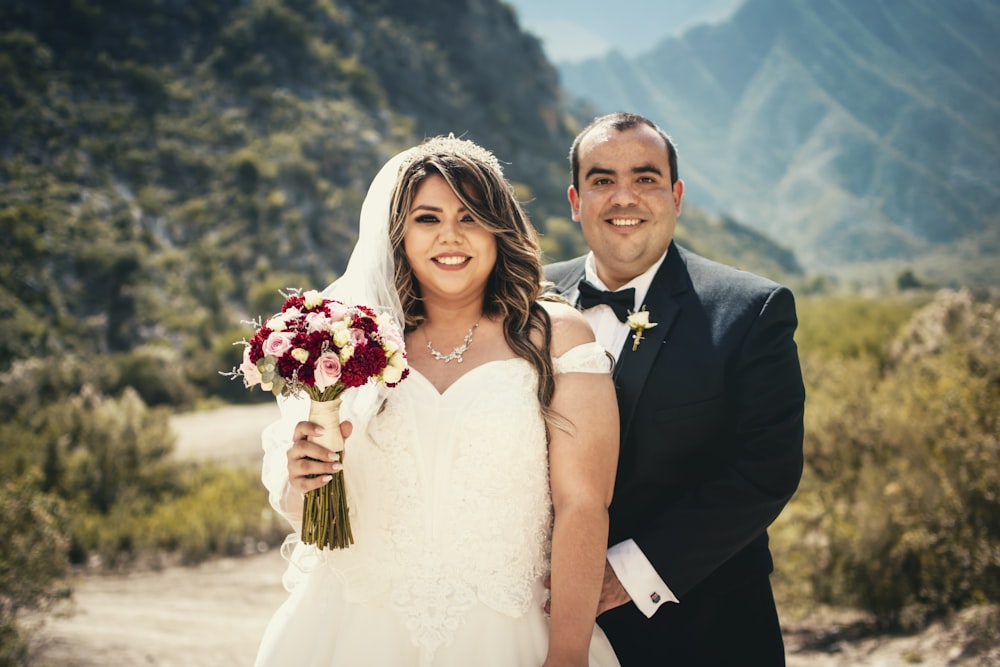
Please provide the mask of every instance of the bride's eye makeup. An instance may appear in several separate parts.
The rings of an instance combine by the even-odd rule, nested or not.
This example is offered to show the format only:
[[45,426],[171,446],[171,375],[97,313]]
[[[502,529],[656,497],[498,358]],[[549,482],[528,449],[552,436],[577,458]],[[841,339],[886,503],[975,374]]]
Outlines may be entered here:
[[[414,217],[414,222],[419,223],[435,223],[440,222],[440,218],[436,215],[432,214],[422,214]],[[471,214],[466,213],[460,218],[460,222],[470,224],[477,224],[476,218]]]

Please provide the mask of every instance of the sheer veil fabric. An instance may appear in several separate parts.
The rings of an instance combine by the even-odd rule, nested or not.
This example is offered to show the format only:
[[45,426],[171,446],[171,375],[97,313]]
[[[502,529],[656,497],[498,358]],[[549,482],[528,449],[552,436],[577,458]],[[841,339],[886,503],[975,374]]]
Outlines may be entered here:
[[362,206],[358,239],[344,274],[324,290],[324,295],[350,304],[363,304],[382,312],[392,313],[401,331],[404,323],[402,309],[395,287],[393,254],[389,239],[389,222],[391,199],[399,171],[415,153],[415,149],[410,149],[396,155],[385,164],[373,179]]
[[[393,156],[380,170],[372,181],[361,210],[358,240],[343,275],[324,290],[324,296],[352,305],[365,305],[379,312],[391,314],[400,332],[404,331],[404,316],[395,285],[395,273],[392,249],[389,238],[389,221],[391,200],[399,172],[417,152],[412,148]],[[364,391],[355,392],[350,411],[356,428],[365,433],[368,422],[381,403],[386,390],[368,391],[371,387],[364,387]]]
[[[401,332],[404,326],[404,314],[395,288],[393,255],[389,239],[389,221],[391,201],[399,171],[417,154],[417,148],[411,148],[396,155],[383,165],[372,181],[361,209],[358,239],[343,275],[325,289],[322,295],[352,305],[365,305],[381,313],[390,314]],[[302,576],[333,557],[345,568],[360,560],[365,540],[364,521],[358,516],[364,511],[355,501],[364,494],[364,479],[355,473],[361,466],[345,466],[345,479],[356,547],[336,552],[322,551],[301,544],[299,534],[301,517],[290,512],[286,500],[288,476],[285,452],[296,424],[308,418],[308,398],[278,397],[281,420],[266,428],[262,437],[264,452],[262,479],[269,492],[269,503],[292,524],[294,532],[288,535],[282,547],[282,554],[289,563],[283,580],[285,588],[291,591]],[[344,460],[351,456],[355,459],[364,455],[370,422],[384,401],[387,389],[374,385],[367,385],[344,393],[341,418],[352,422],[353,430],[345,445]]]

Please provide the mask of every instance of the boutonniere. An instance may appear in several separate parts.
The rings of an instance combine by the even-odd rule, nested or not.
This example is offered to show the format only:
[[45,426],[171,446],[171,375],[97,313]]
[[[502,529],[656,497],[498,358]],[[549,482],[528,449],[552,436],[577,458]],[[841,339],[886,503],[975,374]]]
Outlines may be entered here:
[[634,333],[633,340],[632,351],[636,350],[643,337],[643,332],[647,329],[655,327],[657,323],[649,321],[649,313],[644,304],[638,312],[630,312],[627,318],[627,324]]

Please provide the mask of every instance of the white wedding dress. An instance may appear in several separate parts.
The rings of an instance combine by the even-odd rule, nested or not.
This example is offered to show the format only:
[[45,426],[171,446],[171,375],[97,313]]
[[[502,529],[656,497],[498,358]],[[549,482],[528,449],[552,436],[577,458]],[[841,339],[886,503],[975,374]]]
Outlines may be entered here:
[[[486,363],[470,370],[442,393],[416,371],[389,392],[385,408],[371,423],[364,447],[346,443],[345,472],[355,544],[348,549],[320,552],[291,536],[290,564],[284,581],[291,594],[274,616],[262,637],[257,666],[491,667],[537,667],[544,662],[548,641],[548,620],[542,608],[547,594],[541,583],[548,567],[552,515],[549,489],[545,425],[537,402],[535,370],[520,358]],[[289,427],[304,416],[290,413],[284,424],[265,432],[264,478],[274,505],[280,508],[287,475],[284,452],[289,445]],[[608,359],[599,344],[579,345],[555,361],[555,372],[608,372]],[[590,653],[591,667],[613,667],[619,664],[603,632],[595,626]]]

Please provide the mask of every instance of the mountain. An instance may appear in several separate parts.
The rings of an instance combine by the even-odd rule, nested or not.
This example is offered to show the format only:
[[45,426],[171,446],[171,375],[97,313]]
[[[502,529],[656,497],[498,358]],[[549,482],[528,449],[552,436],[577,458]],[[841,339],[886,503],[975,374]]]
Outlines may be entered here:
[[1000,40],[1000,3],[990,0],[945,3],[880,0],[749,0],[726,22],[692,29],[631,60],[618,54],[558,68],[563,86],[573,95],[587,101],[597,112],[632,110],[654,119],[677,140],[688,200],[726,214],[786,243],[811,271],[883,260],[908,262],[943,253],[967,257],[966,246],[994,238],[1000,218],[1000,106]]
[[511,10],[496,0],[470,0],[448,8],[426,0],[87,0],[59,1],[7,0],[0,5],[0,213],[4,242],[0,250],[0,310],[16,333],[0,341],[0,369],[14,357],[78,351],[116,352],[151,343],[176,346],[194,332],[206,346],[214,335],[278,299],[277,287],[326,285],[343,267],[352,247],[359,207],[371,178],[388,156],[428,136],[451,131],[493,148],[538,220],[566,210],[563,158],[573,135],[553,70],[535,38],[521,31]]
[[[247,334],[239,321],[273,312],[282,301],[279,289],[321,287],[337,277],[353,248],[360,206],[372,176],[389,156],[425,137],[454,131],[494,150],[538,226],[548,258],[559,259],[579,253],[584,244],[577,226],[566,220],[567,149],[580,124],[566,107],[555,69],[544,57],[537,38],[522,32],[512,10],[500,0],[469,0],[444,4],[424,0],[7,0],[0,4],[0,308],[8,332],[0,341],[0,373],[24,358],[104,355],[117,361],[101,365],[97,386],[117,386],[162,377],[154,392],[168,402],[185,393],[177,373],[198,390],[234,398],[247,394],[216,372],[236,363],[233,341]],[[746,262],[778,267],[766,257],[774,247],[765,241]]]
[[[602,56],[615,49],[629,55],[641,54],[666,37],[678,35],[693,26],[727,18],[744,0],[700,0],[696,2],[653,0],[631,0],[628,13],[607,11],[607,4],[598,0],[505,0],[516,12],[523,27],[540,38],[548,58],[554,63],[571,62]],[[636,20],[637,15],[643,16],[641,21]]]

